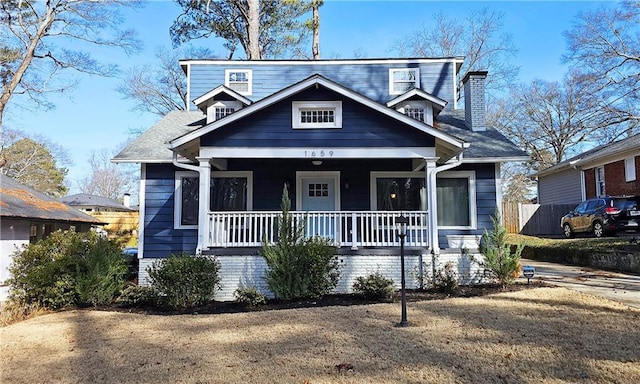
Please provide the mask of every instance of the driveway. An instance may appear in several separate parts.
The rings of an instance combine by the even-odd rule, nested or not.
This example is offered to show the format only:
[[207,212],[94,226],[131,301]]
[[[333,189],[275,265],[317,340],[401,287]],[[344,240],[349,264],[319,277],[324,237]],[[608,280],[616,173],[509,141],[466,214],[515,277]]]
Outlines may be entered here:
[[524,266],[533,266],[535,269],[535,274],[531,281],[541,281],[551,284],[590,294],[604,297],[636,308],[640,308],[640,276],[636,275],[614,272],[597,269],[589,267],[575,266],[545,262],[527,259],[522,259],[520,263]]

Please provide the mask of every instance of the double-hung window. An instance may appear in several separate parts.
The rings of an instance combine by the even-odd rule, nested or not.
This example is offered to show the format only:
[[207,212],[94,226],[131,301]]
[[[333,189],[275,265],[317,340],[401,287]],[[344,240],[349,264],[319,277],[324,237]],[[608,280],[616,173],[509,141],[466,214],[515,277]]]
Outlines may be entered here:
[[226,69],[225,72],[225,86],[237,92],[242,95],[252,95],[252,70],[246,69]]
[[635,159],[634,157],[631,157],[624,160],[625,168],[625,181],[627,182],[631,182],[636,180],[636,176]]
[[300,101],[298,102],[292,102],[292,128],[297,129],[311,129],[334,128],[342,128],[342,101]]
[[606,194],[605,179],[605,171],[603,166],[595,168],[595,178],[596,196],[603,196]]
[[476,228],[475,177],[475,172],[471,171],[452,171],[439,173],[436,181],[437,211],[437,221],[440,228]]
[[397,68],[395,69],[389,69],[389,93],[392,95],[402,94],[412,89],[420,87],[420,81],[419,68]]

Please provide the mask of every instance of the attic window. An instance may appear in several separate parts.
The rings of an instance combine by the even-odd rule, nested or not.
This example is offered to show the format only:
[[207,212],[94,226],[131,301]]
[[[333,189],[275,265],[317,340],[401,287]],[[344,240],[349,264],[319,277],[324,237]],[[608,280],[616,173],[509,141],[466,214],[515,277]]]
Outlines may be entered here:
[[235,108],[222,106],[218,106],[220,107],[215,107],[215,120],[218,120],[222,118],[235,112]]
[[225,72],[225,86],[243,95],[252,95],[252,70],[246,69],[226,69]]
[[424,109],[420,108],[409,108],[405,109],[405,114],[415,119],[416,120],[424,122]]
[[434,124],[433,123],[433,111],[428,102],[412,100],[401,104],[396,107],[398,111],[414,119],[430,125]]
[[342,106],[341,101],[314,101],[310,102],[306,101],[304,102],[292,102],[292,128],[297,129],[311,129],[334,128],[342,128]]
[[389,69],[389,92],[391,95],[402,94],[412,89],[420,87],[420,83],[419,68],[402,68],[400,69]]
[[234,101],[230,101],[217,101],[215,102],[207,108],[207,123],[218,120],[233,113],[241,108],[241,103]]

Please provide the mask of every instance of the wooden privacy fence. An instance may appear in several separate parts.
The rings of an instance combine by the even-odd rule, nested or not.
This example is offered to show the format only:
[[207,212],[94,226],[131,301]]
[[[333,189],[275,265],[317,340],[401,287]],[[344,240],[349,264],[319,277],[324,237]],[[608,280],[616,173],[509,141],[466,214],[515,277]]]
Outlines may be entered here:
[[131,212],[88,212],[90,215],[104,223],[108,223],[101,228],[107,231],[109,238],[116,239],[120,242],[127,245],[133,245],[137,244],[137,237],[139,214],[136,210]]
[[503,202],[503,224],[509,233],[517,233],[535,236],[543,235],[548,236],[558,236],[562,235],[562,229],[560,225],[561,218],[570,211],[575,208],[576,204],[549,204],[547,205]]

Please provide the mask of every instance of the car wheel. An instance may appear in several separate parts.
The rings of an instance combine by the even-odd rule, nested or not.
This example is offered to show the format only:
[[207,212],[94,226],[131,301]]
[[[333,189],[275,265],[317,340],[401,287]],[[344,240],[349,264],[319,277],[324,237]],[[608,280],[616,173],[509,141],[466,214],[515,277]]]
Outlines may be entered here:
[[567,223],[566,222],[563,226],[563,232],[565,237],[567,238],[571,238],[573,237],[573,233],[571,228],[569,224]]
[[603,226],[601,225],[603,224],[598,221],[595,221],[593,224],[593,232],[595,236],[599,238],[603,236],[604,232]]

